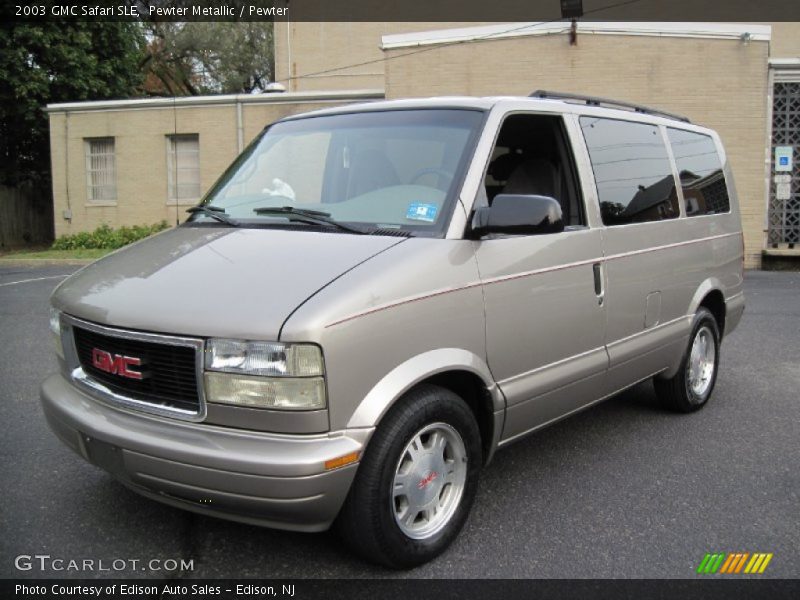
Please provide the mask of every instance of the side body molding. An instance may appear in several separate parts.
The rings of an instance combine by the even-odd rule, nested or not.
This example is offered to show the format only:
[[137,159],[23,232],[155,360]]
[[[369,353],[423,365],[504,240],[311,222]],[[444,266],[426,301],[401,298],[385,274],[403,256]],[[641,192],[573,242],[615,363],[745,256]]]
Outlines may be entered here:
[[375,427],[392,404],[405,392],[421,381],[438,374],[449,371],[466,371],[477,375],[483,382],[490,394],[492,403],[492,413],[502,418],[505,408],[505,399],[494,381],[488,366],[482,358],[467,350],[455,348],[442,348],[422,353],[404,362],[385,375],[370,391],[357,407],[347,425],[347,429]]

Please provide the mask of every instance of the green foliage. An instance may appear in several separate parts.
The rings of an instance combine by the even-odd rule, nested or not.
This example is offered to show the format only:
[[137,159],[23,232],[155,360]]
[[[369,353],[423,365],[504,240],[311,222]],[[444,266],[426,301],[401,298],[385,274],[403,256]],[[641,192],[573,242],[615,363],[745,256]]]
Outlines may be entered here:
[[274,72],[273,22],[190,22],[184,23],[160,21],[153,21],[146,24],[149,41],[144,66],[146,76],[145,87],[149,94],[182,95],[244,93],[263,91],[266,85],[272,81]]
[[35,181],[49,187],[50,164],[48,118],[43,109],[48,104],[56,103],[127,98],[139,95],[184,95],[226,93],[247,93],[261,91],[273,78],[273,22],[193,22],[187,23],[106,21],[60,22],[53,20],[36,22],[0,21],[0,185],[13,186],[25,181]]
[[92,232],[83,232],[59,237],[53,244],[51,250],[103,249],[117,249],[161,231],[170,227],[165,220],[153,225],[137,225],[130,227],[124,226],[116,230],[104,224]]
[[47,103],[122,98],[132,96],[142,79],[140,65],[144,55],[145,40],[142,28],[137,22],[58,22],[54,20],[34,23],[4,22],[0,25],[0,184],[14,185],[25,180],[49,181],[50,160],[49,151],[48,118],[43,109]]

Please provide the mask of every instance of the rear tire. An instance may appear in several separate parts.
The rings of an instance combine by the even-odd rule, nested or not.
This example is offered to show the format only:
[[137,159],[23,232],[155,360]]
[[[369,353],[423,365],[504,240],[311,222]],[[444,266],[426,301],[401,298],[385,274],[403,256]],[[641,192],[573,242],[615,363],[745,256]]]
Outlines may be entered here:
[[716,380],[719,363],[720,349],[720,339],[719,328],[715,318],[705,307],[699,307],[694,319],[689,344],[677,373],[670,379],[654,378],[654,385],[657,397],[664,407],[675,411],[687,413],[697,411],[705,406],[713,390]]
[[366,560],[394,568],[408,568],[425,563],[443,552],[457,536],[466,520],[475,496],[482,459],[479,429],[473,414],[464,401],[450,390],[427,384],[415,388],[393,406],[381,421],[368,446],[349,494],[336,522],[338,533],[351,550]]

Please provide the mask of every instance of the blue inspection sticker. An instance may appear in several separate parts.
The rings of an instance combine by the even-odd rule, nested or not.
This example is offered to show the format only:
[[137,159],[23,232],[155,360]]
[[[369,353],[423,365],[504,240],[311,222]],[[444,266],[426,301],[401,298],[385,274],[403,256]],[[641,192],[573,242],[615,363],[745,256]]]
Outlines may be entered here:
[[435,221],[438,210],[438,208],[435,204],[423,203],[413,203],[407,208],[406,219],[433,223]]

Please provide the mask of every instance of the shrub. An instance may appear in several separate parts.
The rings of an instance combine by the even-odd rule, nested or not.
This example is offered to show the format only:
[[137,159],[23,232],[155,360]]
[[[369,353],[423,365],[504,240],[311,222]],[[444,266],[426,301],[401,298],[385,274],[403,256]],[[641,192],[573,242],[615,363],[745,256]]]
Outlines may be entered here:
[[70,235],[64,235],[55,240],[52,246],[53,250],[102,249],[117,249],[170,227],[165,220],[153,225],[143,225],[125,226],[115,229],[103,224],[92,232],[82,232]]

